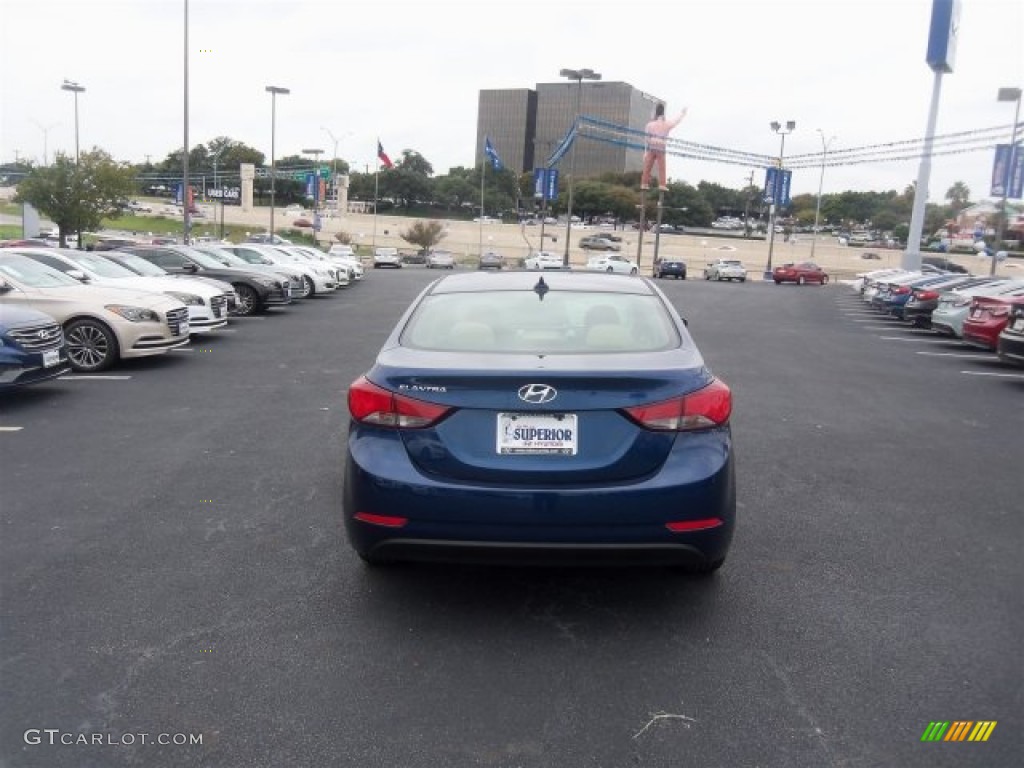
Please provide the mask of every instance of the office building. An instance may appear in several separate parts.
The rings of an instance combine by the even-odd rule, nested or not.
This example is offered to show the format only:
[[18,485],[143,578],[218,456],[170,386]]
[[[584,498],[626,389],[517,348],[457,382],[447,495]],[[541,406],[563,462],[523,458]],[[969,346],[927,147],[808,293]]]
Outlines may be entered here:
[[[535,89],[501,89],[480,91],[477,137],[477,162],[483,162],[484,137],[489,135],[505,166],[518,172],[526,172],[543,165],[569,129],[575,117],[578,97],[582,115],[641,131],[652,117],[657,98],[622,82],[584,81],[580,87],[575,81],[536,84]],[[608,173],[641,172],[643,151],[618,144],[584,138],[578,142],[575,159],[577,177],[583,178]],[[564,158],[559,165],[567,173],[567,164]]]

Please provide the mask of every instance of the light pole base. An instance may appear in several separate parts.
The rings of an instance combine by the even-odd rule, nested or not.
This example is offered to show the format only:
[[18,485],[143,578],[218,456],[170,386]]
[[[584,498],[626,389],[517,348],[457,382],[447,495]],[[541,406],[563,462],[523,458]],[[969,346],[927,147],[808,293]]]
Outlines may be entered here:
[[766,269],[763,274],[763,281],[769,282],[773,280],[773,274],[771,270]]

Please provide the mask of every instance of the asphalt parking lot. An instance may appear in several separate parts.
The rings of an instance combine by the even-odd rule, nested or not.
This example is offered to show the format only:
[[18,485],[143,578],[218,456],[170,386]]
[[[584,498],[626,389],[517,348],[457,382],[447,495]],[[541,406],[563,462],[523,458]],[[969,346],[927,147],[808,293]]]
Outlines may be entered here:
[[[347,385],[367,368],[400,312],[436,273],[411,268],[376,272],[339,294],[232,323],[229,330],[181,352],[119,366],[103,376],[74,376],[0,398],[0,565],[2,572],[0,766],[267,766],[459,766],[1009,766],[1024,752],[1021,694],[1024,689],[1021,436],[1024,432],[1024,375],[985,356],[867,314],[847,288],[667,281],[659,284],[682,312],[710,367],[734,389],[739,508],[736,539],[724,568],[710,579],[690,579],[665,570],[502,569],[411,566],[368,572],[346,546],[339,507]],[[998,721],[985,743],[921,742],[930,721]],[[202,736],[202,745],[146,744],[160,734]]]

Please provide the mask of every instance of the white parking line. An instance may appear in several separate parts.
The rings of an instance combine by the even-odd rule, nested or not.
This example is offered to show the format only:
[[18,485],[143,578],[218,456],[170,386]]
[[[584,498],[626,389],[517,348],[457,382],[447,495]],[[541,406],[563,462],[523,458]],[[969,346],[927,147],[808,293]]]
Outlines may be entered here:
[[963,359],[969,359],[994,360],[993,356],[989,355],[973,353],[945,352],[939,352],[917,351],[915,354],[929,356],[942,356],[953,357]]
[[890,340],[921,343],[942,344],[946,344],[955,343],[951,340],[947,339],[927,339],[916,336],[878,336],[878,338],[885,340]]
[[1019,379],[1024,380],[1024,373],[1008,373],[990,372],[978,371],[962,370],[961,373],[968,375],[997,377]]
[[21,431],[24,427],[6,427],[0,426],[0,432],[14,432]]
[[129,375],[68,375],[59,378],[62,381],[84,381],[107,380],[115,380],[119,381],[124,380],[128,380],[133,377]]
[[175,348],[170,351],[174,352],[194,352],[193,348],[187,347],[178,347],[180,348]]

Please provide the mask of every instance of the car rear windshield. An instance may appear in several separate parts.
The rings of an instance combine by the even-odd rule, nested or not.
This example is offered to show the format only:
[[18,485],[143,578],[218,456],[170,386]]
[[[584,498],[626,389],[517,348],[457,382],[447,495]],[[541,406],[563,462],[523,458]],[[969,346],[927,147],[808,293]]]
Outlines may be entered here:
[[407,347],[424,350],[548,354],[574,354],[650,352],[678,347],[682,341],[668,310],[658,297],[649,295],[570,291],[550,292],[541,299],[534,292],[512,291],[437,294],[426,296],[413,313],[401,335],[401,343]]

